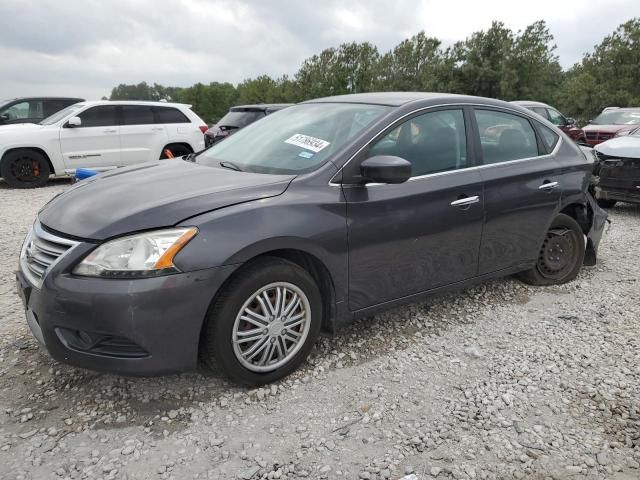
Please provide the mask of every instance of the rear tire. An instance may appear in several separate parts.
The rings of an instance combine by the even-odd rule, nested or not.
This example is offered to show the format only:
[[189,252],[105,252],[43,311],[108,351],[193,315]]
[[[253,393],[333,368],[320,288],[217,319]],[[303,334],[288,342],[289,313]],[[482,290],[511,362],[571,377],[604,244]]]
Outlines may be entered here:
[[323,309],[320,291],[312,276],[297,264],[275,257],[264,257],[239,270],[217,296],[207,316],[201,339],[200,352],[201,362],[210,369],[220,368],[234,382],[250,386],[266,384],[287,376],[301,365],[308,355],[320,331]]
[[524,283],[541,286],[563,284],[575,279],[583,264],[585,253],[585,244],[584,235],[581,228],[574,218],[564,214],[559,214],[552,223],[547,233],[540,249],[536,265],[532,269],[515,275]]
[[604,199],[597,199],[597,204],[602,208],[608,209],[612,208],[616,205],[617,201],[616,200]]
[[48,161],[44,155],[34,150],[23,149],[12,151],[6,154],[2,160],[0,168],[0,174],[11,187],[24,189],[42,187],[48,182],[51,171]]

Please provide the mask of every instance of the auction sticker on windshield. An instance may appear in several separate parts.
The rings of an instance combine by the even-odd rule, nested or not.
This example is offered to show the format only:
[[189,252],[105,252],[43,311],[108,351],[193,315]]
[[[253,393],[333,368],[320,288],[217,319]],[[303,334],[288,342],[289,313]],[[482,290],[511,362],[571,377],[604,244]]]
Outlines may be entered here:
[[302,134],[295,134],[285,141],[285,143],[301,147],[314,152],[317,153],[327,147],[331,143],[324,140],[310,136]]

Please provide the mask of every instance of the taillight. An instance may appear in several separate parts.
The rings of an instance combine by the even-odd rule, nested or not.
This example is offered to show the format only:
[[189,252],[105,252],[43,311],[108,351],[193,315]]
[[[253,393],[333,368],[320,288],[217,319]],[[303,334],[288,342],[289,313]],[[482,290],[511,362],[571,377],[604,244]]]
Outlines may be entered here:
[[210,128],[206,125],[203,125],[199,126],[199,128],[203,134],[207,132],[206,131]]

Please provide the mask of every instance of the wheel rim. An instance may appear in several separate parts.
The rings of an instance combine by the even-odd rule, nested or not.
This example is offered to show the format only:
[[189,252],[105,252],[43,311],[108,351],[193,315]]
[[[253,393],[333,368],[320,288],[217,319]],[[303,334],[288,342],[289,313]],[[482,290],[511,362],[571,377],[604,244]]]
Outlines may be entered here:
[[575,265],[579,251],[578,244],[579,239],[575,232],[569,229],[551,229],[547,234],[540,252],[537,265],[538,270],[543,277],[551,279],[561,279],[572,271]]
[[304,345],[310,329],[311,321],[311,310],[309,300],[303,291],[295,285],[285,282],[276,282],[265,286],[253,293],[241,307],[235,320],[232,332],[232,340],[234,352],[238,361],[248,370],[256,372],[265,372],[272,371],[282,366],[292,359]]
[[17,180],[24,183],[31,183],[40,179],[41,173],[41,168],[39,160],[33,158],[25,155],[14,159],[10,166],[11,175]]

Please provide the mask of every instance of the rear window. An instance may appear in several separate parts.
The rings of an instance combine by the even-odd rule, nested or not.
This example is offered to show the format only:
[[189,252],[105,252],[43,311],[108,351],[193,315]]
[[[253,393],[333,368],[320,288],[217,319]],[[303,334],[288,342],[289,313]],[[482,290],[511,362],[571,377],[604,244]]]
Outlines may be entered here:
[[155,123],[155,119],[152,108],[148,106],[128,105],[124,105],[122,108],[122,125],[140,125],[153,124]]
[[229,127],[242,128],[248,125],[265,116],[265,113],[262,111],[229,111],[217,124],[217,126],[222,127]]
[[172,107],[154,107],[155,117],[156,123],[166,124],[179,123],[191,123],[187,116],[183,114],[180,110]]

